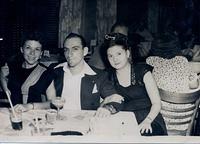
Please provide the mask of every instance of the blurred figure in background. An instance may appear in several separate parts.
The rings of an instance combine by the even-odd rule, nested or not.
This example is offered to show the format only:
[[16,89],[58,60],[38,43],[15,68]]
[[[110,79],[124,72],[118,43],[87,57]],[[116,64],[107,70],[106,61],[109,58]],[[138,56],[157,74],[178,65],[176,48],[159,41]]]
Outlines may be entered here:
[[120,33],[125,35],[128,36],[128,27],[125,23],[121,22],[116,22],[111,28],[111,33]]
[[146,26],[144,21],[141,21],[130,28],[129,36],[129,40],[134,53],[132,53],[132,57],[134,57],[135,61],[140,62],[145,62],[145,60],[148,56],[150,51],[152,42],[154,38],[153,38],[152,34],[151,34]]

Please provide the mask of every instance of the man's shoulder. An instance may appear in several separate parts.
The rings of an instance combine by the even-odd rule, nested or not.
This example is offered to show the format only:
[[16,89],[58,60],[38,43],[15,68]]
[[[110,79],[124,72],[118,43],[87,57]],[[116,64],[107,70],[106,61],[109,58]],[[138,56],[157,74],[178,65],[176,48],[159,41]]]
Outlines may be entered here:
[[101,80],[100,81],[108,79],[108,72],[104,70],[96,68],[97,67],[90,66],[92,70],[96,73],[96,76],[95,76],[97,80]]
[[95,73],[100,74],[105,74],[107,72],[105,70],[99,69],[93,66],[89,65],[90,67]]
[[63,67],[58,67],[53,69],[55,74],[59,74],[64,73]]

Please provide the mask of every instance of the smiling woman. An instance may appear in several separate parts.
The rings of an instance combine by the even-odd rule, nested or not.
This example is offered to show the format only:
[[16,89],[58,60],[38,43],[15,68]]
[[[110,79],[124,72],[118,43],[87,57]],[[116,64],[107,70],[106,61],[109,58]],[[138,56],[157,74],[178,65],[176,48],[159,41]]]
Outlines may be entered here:
[[22,66],[25,68],[31,68],[38,64],[38,60],[41,58],[42,52],[42,46],[38,41],[34,40],[27,40],[24,45],[21,49],[21,51],[25,60]]
[[[21,51],[22,55],[22,59],[19,61],[15,59],[13,61],[9,61],[6,65],[1,67],[1,83],[5,92],[11,95],[11,99],[16,110],[21,110],[26,111],[35,107],[37,107],[32,103],[35,102],[41,102],[42,100],[42,94],[45,94],[45,92],[47,88],[51,81],[52,72],[48,68],[43,65],[39,63],[42,53],[42,37],[41,33],[37,32],[31,32],[24,34],[24,38],[23,36]],[[6,72],[4,68],[6,66],[7,68]],[[23,104],[24,105],[19,105],[19,104]]]

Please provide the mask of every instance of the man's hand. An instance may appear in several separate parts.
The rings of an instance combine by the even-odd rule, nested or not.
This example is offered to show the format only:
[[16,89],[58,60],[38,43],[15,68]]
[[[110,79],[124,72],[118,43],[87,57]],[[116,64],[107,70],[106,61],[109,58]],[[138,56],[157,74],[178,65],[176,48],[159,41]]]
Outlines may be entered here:
[[30,110],[33,109],[33,104],[29,104],[31,103],[27,104],[18,104],[14,106],[15,111],[18,112],[25,112]]
[[113,94],[113,95],[106,97],[101,104],[102,105],[103,105],[113,102],[120,103],[121,104],[123,100],[124,102],[124,98],[121,96],[117,94]]
[[108,109],[101,107],[99,107],[96,112],[95,115],[95,117],[102,118],[108,117],[112,114],[111,113]]

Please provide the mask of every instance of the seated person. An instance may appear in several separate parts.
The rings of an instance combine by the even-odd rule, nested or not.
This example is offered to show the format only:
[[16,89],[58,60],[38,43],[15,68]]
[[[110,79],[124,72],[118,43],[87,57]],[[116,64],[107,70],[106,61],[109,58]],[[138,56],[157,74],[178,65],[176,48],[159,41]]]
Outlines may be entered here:
[[188,61],[186,57],[182,56],[181,50],[178,37],[171,33],[167,33],[159,35],[159,36],[154,40],[153,45],[151,52],[151,56],[147,58],[146,62],[154,67],[153,74],[157,83],[158,87],[168,91],[181,93],[188,92],[189,88],[189,76],[192,75],[197,78],[197,75],[192,71],[191,66]]
[[134,113],[139,124],[140,131],[142,135],[148,136],[159,135],[167,135],[166,128],[164,121],[160,113],[161,105],[159,93],[154,79],[151,73],[152,67],[148,65],[144,64],[135,64],[130,61],[130,55],[128,40],[127,36],[119,33],[112,33],[105,36],[104,48],[105,56],[106,54],[105,60],[106,70],[109,70],[110,78],[114,83],[115,88],[120,95],[124,97],[124,106],[123,111],[130,111]]
[[43,41],[42,36],[40,33],[36,32],[32,32],[30,33],[26,33],[23,37],[22,43],[22,47],[20,49],[22,55],[15,57],[10,63],[10,61],[3,66],[1,68],[1,82],[3,89],[6,94],[11,96],[11,98],[12,102],[15,107],[16,108],[20,106],[21,108],[21,103],[26,109],[30,109],[34,108],[32,103],[42,102],[45,97],[41,96],[46,93],[45,92],[52,80],[51,74],[52,75],[53,74],[50,69],[49,69],[45,66],[43,64],[39,63],[39,61],[42,55],[42,47]]
[[[64,39],[64,55],[67,61],[67,62],[63,63],[59,65],[55,68],[55,72],[56,76],[51,84],[48,89],[47,96],[49,100],[53,100],[56,96],[65,98],[65,103],[62,109],[73,110],[97,110],[96,115],[102,117],[108,116],[112,113],[115,113],[120,110],[121,104],[123,100],[121,96],[117,94],[111,82],[107,78],[107,74],[103,71],[102,71],[90,66],[85,62],[84,57],[87,55],[88,51],[85,40],[80,34],[71,33]],[[105,99],[106,104],[100,106],[100,102],[101,98]],[[114,97],[111,101],[110,97]]]
[[[161,92],[164,91],[179,94],[189,93],[191,87],[190,82],[190,77],[194,78],[198,83],[198,80],[197,73],[194,72],[186,57],[182,56],[178,37],[175,35],[171,33],[166,32],[166,33],[159,35],[153,42],[152,52],[152,56],[148,57],[146,60],[147,64],[148,64],[154,67],[153,71],[153,75],[157,84],[157,85]],[[182,104],[176,102],[172,103],[163,100],[161,101],[162,107],[161,113],[163,114],[165,121],[166,122],[168,131],[171,130],[180,130],[185,131],[187,128],[189,123],[184,123],[187,119],[187,117],[188,113],[193,113],[193,109],[187,113],[186,112],[176,112],[176,109],[183,109],[181,110],[188,109],[194,106],[194,103]],[[166,110],[167,108],[173,110],[176,117],[180,115],[184,116],[184,118],[179,118],[181,119],[171,117],[168,115],[173,113],[171,111],[171,113]],[[172,124],[171,122],[175,122],[173,121],[178,121],[179,125]],[[166,97],[164,94],[160,96],[162,97]],[[174,98],[173,96],[170,97]],[[195,87],[198,88],[198,86]]]

